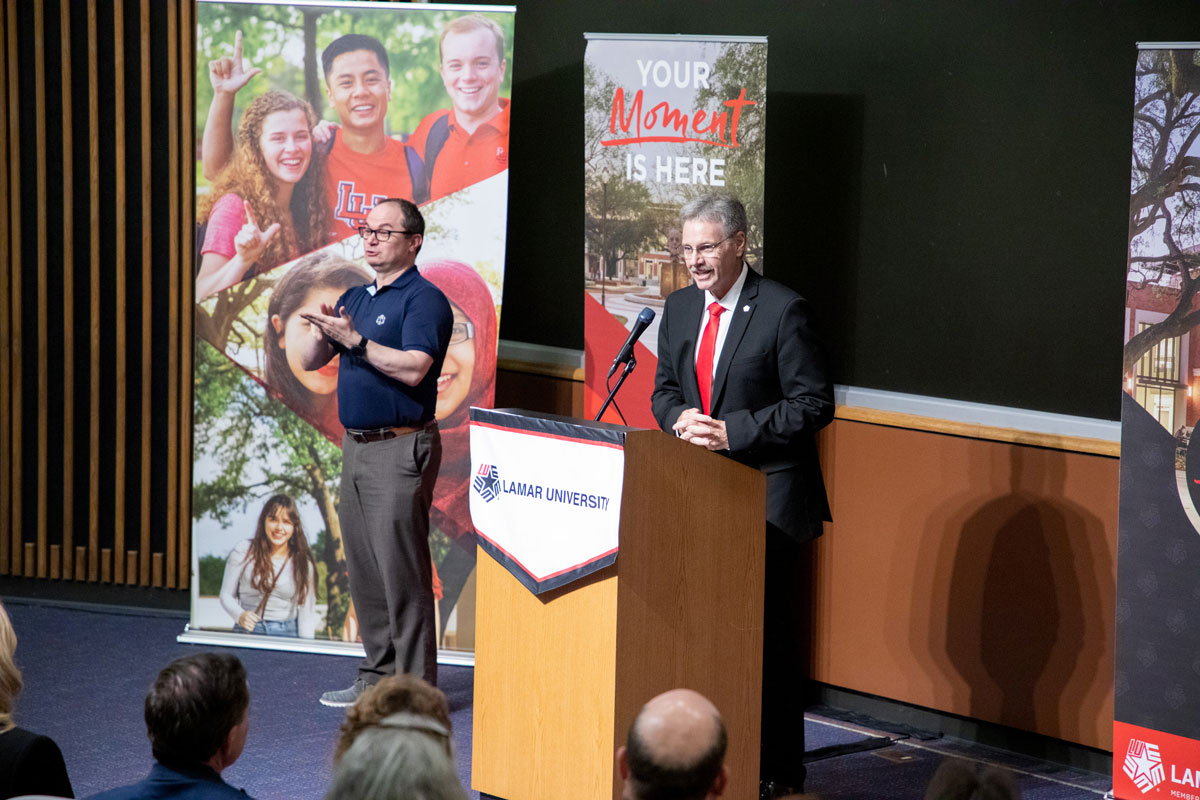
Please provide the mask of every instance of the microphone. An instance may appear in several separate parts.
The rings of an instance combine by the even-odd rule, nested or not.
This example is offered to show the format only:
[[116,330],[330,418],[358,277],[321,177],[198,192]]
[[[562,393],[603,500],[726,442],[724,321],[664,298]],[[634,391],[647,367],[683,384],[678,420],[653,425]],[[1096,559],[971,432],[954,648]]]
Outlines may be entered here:
[[612,377],[620,364],[627,362],[633,357],[635,344],[655,317],[655,311],[649,307],[644,307],[638,315],[628,337],[613,362],[608,372],[608,378]]

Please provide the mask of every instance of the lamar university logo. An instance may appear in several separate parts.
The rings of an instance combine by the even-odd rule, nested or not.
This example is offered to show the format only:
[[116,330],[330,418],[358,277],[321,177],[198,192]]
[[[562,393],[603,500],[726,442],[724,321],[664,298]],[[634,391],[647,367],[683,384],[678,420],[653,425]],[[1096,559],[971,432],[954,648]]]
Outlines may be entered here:
[[481,464],[472,482],[473,488],[486,502],[490,502],[498,496],[501,490],[498,470],[494,465],[486,464]]
[[1165,776],[1161,757],[1157,745],[1131,738],[1123,766],[1123,771],[1144,794],[1163,781]]

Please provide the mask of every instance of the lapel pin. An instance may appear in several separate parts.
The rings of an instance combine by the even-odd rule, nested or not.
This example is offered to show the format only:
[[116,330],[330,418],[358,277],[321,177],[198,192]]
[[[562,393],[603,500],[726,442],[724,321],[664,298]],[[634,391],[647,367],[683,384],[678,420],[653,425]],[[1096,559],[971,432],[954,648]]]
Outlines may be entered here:
[[743,306],[743,312],[748,312],[750,311],[750,307],[748,304]]

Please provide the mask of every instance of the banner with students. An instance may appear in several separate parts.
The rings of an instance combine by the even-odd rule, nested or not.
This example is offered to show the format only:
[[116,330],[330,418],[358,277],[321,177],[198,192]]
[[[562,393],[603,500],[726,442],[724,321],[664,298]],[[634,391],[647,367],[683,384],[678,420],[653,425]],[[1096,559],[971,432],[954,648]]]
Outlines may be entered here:
[[475,543],[468,502],[469,454],[468,408],[493,406],[507,211],[508,124],[514,21],[514,7],[365,2],[201,2],[197,5],[195,328],[192,612],[188,640],[289,649],[361,653],[339,521],[342,428],[337,411],[338,358],[314,372],[302,369],[296,344],[309,334],[303,312],[334,304],[345,289],[374,281],[358,231],[372,205],[391,196],[418,203],[427,223],[417,267],[451,301],[455,328],[438,383],[437,410],[444,455],[434,498],[431,543],[440,645],[444,651],[473,651]]
[[1127,800],[1155,795],[1200,799],[1200,626],[1193,620],[1200,591],[1195,569],[1200,560],[1200,437],[1193,434],[1200,412],[1200,235],[1196,222],[1200,190],[1200,44],[1140,44],[1136,63],[1124,328],[1121,461],[1115,656],[1113,772],[1114,796]]
[[749,220],[746,259],[752,269],[762,272],[767,48],[766,37],[705,37],[622,34],[587,34],[584,95],[585,247],[585,414],[593,419],[622,373],[608,377],[609,368],[642,310],[648,307],[657,314],[636,345],[636,367],[602,419],[645,428],[657,427],[649,408],[656,365],[657,322],[667,295],[692,281],[682,255],[679,208],[698,195],[717,192],[733,195],[745,204]]

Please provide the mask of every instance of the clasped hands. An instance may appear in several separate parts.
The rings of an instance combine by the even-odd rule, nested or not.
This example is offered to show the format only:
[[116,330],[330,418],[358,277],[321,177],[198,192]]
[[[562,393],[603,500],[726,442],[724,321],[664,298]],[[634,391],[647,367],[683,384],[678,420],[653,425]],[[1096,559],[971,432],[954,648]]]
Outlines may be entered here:
[[725,421],[715,419],[696,408],[689,408],[681,413],[679,417],[672,427],[673,431],[684,440],[713,451],[729,449],[728,439]]

